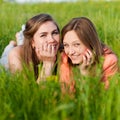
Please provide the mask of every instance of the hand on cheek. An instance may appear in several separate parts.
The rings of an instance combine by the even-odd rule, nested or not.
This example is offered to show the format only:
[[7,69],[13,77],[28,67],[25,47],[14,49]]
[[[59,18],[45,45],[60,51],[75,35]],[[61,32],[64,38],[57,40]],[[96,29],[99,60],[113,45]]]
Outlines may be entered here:
[[92,66],[94,62],[94,55],[91,51],[87,49],[85,53],[83,55],[83,61],[81,65],[80,64],[80,68],[81,74],[86,75],[90,75],[93,73],[90,71],[94,70],[94,66]]
[[83,55],[83,61],[82,66],[86,67],[90,66],[93,62],[93,54],[92,53],[88,48]]
[[[40,76],[44,76],[44,77],[48,76],[52,74],[52,70],[55,63],[56,57],[56,53],[57,53],[53,45],[51,44],[44,43],[44,44],[39,45],[39,47],[36,51],[38,55],[36,55],[40,58],[38,59],[43,62],[42,70],[41,71]],[[38,81],[39,83],[39,80]]]
[[40,46],[36,48],[36,52],[39,59],[43,61],[55,61],[57,52],[56,51],[54,48],[55,47],[51,44],[45,43],[40,45],[38,45]]

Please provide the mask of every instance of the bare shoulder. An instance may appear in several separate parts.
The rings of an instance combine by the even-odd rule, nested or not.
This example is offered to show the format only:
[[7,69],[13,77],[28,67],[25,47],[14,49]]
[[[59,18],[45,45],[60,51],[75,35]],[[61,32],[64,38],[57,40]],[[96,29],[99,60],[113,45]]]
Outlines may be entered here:
[[103,66],[104,69],[111,67],[116,67],[117,69],[118,65],[118,57],[113,53],[111,54],[107,54],[109,55],[104,56],[105,58]]
[[118,57],[117,56],[110,48],[106,47],[104,49],[104,56],[106,64],[114,63],[118,62]]
[[118,62],[118,58],[115,54],[111,53],[113,54],[109,54],[105,56],[105,61],[108,63],[114,63]]

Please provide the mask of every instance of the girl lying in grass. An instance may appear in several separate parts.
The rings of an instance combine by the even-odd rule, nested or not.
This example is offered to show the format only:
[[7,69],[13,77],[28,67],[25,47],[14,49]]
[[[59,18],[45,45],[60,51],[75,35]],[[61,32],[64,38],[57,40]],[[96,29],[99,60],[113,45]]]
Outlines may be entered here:
[[[19,45],[15,45],[17,44],[13,41],[11,41],[5,50],[0,60],[2,65],[3,65],[13,73],[15,73],[16,71],[20,71],[24,68],[23,67],[24,62],[27,66],[27,67],[31,69],[31,64],[34,71],[34,72],[36,79],[37,79],[39,75],[39,78],[37,81],[39,83],[40,80],[52,74],[52,70],[54,66],[56,60],[56,56],[58,51],[60,38],[60,33],[59,28],[55,21],[53,19],[49,14],[39,14],[31,18],[26,22],[24,31],[23,32],[24,36],[24,40],[23,44]],[[38,71],[38,66],[41,62],[43,64],[42,69],[40,73],[40,75]],[[6,60],[5,62],[4,60],[5,58]],[[4,56],[4,59],[3,58]]]
[[[62,60],[61,58],[60,71],[60,80],[63,84],[63,89],[65,84],[70,85],[70,89],[73,91],[74,90],[74,86],[75,84],[72,71],[72,67],[75,65],[77,66],[80,72],[80,75],[87,76],[95,76],[96,74],[97,68],[95,67],[99,64],[102,64],[101,78],[99,79],[104,82],[105,86],[105,88],[108,88],[109,86],[109,77],[113,76],[117,71],[118,69],[118,59],[117,57],[111,49],[101,42],[99,38],[95,28],[93,24],[88,18],[82,17],[77,17],[79,18],[74,18],[67,24],[63,27],[62,32],[62,37],[63,51],[61,54]],[[104,59],[103,63],[100,62],[100,58],[103,57]]]

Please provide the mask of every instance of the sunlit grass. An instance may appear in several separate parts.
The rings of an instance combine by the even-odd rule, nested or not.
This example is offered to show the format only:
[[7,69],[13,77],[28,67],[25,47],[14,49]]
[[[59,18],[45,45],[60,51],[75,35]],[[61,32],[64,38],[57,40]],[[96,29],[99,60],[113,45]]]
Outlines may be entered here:
[[[81,77],[79,73],[76,68],[74,71],[76,75],[75,77],[76,83],[76,93],[72,95],[68,94],[62,94],[60,88],[58,80],[58,76],[54,77],[50,76],[46,82],[42,82],[38,85],[35,81],[34,74],[26,69],[23,73],[17,73],[13,75],[1,68],[0,73],[0,120],[120,120],[120,110],[119,112],[120,104],[120,83],[119,85],[120,75],[116,74],[111,80],[110,84],[110,88],[107,90],[104,89],[103,83],[99,82],[100,75],[98,70],[98,74],[96,78]],[[61,29],[71,18],[79,16],[85,16],[91,19],[95,25],[101,40],[110,46],[120,59],[119,49],[120,51],[120,46],[119,42],[120,36],[120,9],[119,2],[90,2],[66,3],[62,3],[56,4],[58,3],[22,4],[24,5],[4,3],[1,2],[0,5],[0,54],[8,43],[11,39],[15,39],[15,33],[21,29],[21,25],[27,20],[34,15],[41,13],[50,13],[56,20],[59,24]]]

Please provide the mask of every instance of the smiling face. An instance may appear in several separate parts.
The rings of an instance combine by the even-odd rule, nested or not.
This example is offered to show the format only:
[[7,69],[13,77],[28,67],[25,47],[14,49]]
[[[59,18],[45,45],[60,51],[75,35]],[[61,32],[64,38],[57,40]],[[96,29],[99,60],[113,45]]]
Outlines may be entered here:
[[56,25],[51,21],[48,21],[42,24],[34,35],[33,37],[32,46],[36,48],[36,49],[40,49],[41,45],[45,45],[43,44],[54,46],[54,50],[57,55],[57,52],[59,47],[60,37],[59,30],[58,30]]
[[65,35],[63,39],[63,43],[65,52],[71,60],[73,64],[81,64],[83,60],[83,56],[85,52],[87,49],[87,48],[81,41],[78,37],[74,30],[70,30],[72,31],[68,31]]

